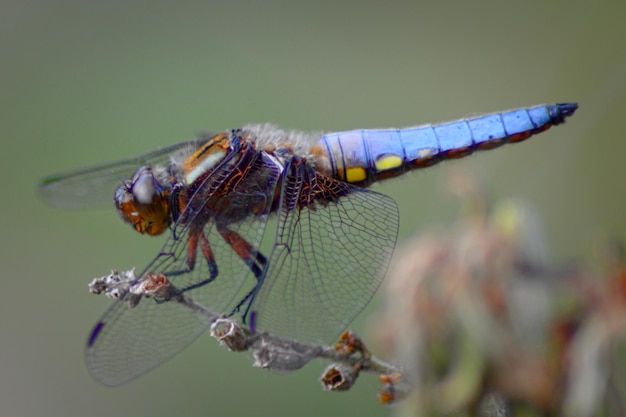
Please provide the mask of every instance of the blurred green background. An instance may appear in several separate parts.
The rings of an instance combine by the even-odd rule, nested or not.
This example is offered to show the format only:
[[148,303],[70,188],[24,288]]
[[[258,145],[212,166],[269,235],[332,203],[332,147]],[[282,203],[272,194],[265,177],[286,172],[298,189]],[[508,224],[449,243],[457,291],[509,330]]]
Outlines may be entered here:
[[[594,242],[608,235],[626,238],[625,204],[626,140],[622,123],[626,110],[626,2],[547,2],[532,0],[523,2],[455,1],[445,2],[215,1],[211,2],[31,1],[0,3],[0,167],[4,191],[0,199],[2,235],[0,292],[0,414],[8,416],[209,415],[220,416],[263,415],[387,415],[389,410],[376,402],[377,378],[365,375],[349,393],[323,393],[317,380],[323,365],[318,363],[286,376],[252,368],[247,356],[228,352],[205,336],[165,366],[119,389],[105,388],[92,380],[83,365],[83,348],[87,333],[111,301],[87,293],[87,281],[114,268],[143,267],[158,250],[162,241],[134,234],[112,210],[63,212],[47,207],[36,196],[36,184],[41,176],[60,170],[138,154],[192,136],[200,129],[225,129],[251,122],[271,121],[285,127],[328,130],[415,125],[545,102],[578,101],[581,109],[569,122],[525,143],[477,155],[406,176],[374,187],[398,199],[402,220],[401,240],[429,224],[450,221],[457,210],[456,201],[441,191],[442,178],[452,166],[468,167],[487,183],[494,198],[517,196],[537,208],[543,219],[555,260],[593,259]],[[365,334],[363,317],[352,326]]]

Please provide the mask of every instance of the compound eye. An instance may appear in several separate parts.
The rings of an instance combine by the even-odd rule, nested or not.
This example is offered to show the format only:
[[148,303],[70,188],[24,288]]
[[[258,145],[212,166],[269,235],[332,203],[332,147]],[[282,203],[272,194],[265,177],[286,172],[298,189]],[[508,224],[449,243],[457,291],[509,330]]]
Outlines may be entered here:
[[155,183],[156,179],[154,177],[151,173],[144,173],[135,180],[132,185],[132,193],[136,204],[145,205],[150,205],[156,200],[160,199],[160,194],[157,190],[157,187]]
[[119,213],[123,220],[127,221],[139,232],[143,234],[155,235],[163,233],[171,223],[171,217],[169,201],[169,189],[163,185],[153,173],[149,167],[142,167],[136,173],[131,180],[126,181],[122,186],[118,188],[115,194],[115,202]]

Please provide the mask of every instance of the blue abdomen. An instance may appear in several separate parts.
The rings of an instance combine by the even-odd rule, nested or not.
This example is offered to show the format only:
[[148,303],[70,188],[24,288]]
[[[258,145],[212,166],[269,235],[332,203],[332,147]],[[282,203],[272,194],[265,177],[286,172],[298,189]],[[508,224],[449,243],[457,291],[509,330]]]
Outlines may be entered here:
[[408,170],[432,165],[442,160],[467,156],[476,150],[489,149],[508,143],[518,142],[561,123],[575,112],[578,106],[574,103],[559,103],[561,104],[544,105],[495,113],[434,125],[426,125],[402,129],[358,130],[325,134],[316,146],[328,156],[332,177],[348,182],[366,185],[375,181],[398,175]]

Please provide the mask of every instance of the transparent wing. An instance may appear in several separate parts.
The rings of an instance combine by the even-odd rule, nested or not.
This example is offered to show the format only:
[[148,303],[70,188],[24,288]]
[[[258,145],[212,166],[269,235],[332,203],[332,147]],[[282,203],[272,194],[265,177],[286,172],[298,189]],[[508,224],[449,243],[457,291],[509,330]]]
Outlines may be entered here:
[[[250,265],[237,254],[218,231],[218,227],[237,235],[250,246],[249,259],[256,259],[272,204],[275,188],[282,170],[262,154],[249,166],[231,166],[226,162],[201,184],[191,198],[180,218],[188,219],[177,224],[165,243],[160,253],[138,277],[150,272],[166,275],[176,288],[185,288],[202,283],[211,276],[211,271],[199,245],[195,268],[191,271],[179,273],[186,270],[189,247],[188,235],[194,227],[200,225],[213,253],[218,272],[214,280],[184,293],[197,303],[217,313],[229,313],[242,299],[238,297],[246,280],[250,281],[249,292],[255,283]],[[124,302],[117,302],[104,314],[86,348],[87,367],[94,378],[108,385],[118,385],[146,372],[174,356],[188,345],[210,325],[207,320],[175,301],[157,303],[151,299],[143,299],[132,309]],[[233,178],[243,172],[245,176],[233,189],[224,194],[220,194]],[[249,211],[252,206],[256,207],[255,214]]]
[[283,184],[275,246],[270,257],[270,264],[263,283],[251,307],[251,311],[257,311],[256,323],[259,330],[267,330],[276,335],[295,338],[300,341],[329,343],[339,335],[370,301],[383,279],[395,245],[398,230],[399,216],[396,204],[390,197],[318,175],[304,164],[290,167]]
[[88,344],[85,353],[86,363],[90,373],[97,380],[108,386],[116,386],[142,375],[178,353],[186,347],[211,325],[209,319],[176,302],[157,303],[153,300],[144,299],[135,307],[131,309],[125,301],[117,301],[105,313],[94,329],[90,338],[93,345]]
[[[227,159],[214,172],[193,194],[179,220],[175,225],[159,256],[143,271],[168,274],[168,272],[184,270],[187,264],[188,252],[188,237],[194,226],[203,225],[203,234],[206,238],[214,258],[218,271],[217,278],[211,282],[189,292],[195,300],[218,312],[229,313],[241,300],[236,296],[247,278],[251,280],[250,284],[254,286],[256,279],[251,272],[251,264],[257,264],[259,276],[265,264],[260,262],[258,258],[265,258],[258,250],[263,238],[267,221],[271,212],[276,188],[283,168],[264,153],[249,149],[248,157],[253,154],[253,158],[242,157],[237,166],[232,166]],[[187,273],[171,276],[172,283],[178,288],[185,288],[195,286],[206,280],[210,275],[210,265],[206,260],[198,243],[197,259],[194,270]],[[224,239],[223,232],[237,237],[239,244],[248,246],[246,260]],[[238,180],[236,186],[231,185]]]
[[46,203],[59,208],[80,208],[112,206],[114,191],[124,180],[130,178],[139,167],[145,165],[169,165],[170,155],[187,148],[196,149],[209,138],[211,133],[207,133],[200,138],[162,147],[140,156],[118,160],[54,174],[42,179],[39,186],[39,194]]

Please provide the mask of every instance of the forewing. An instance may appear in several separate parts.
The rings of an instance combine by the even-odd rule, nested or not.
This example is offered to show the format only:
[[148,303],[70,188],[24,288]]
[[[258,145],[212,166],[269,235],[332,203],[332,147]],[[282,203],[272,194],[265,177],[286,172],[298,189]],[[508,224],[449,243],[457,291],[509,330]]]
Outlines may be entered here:
[[113,386],[120,385],[145,373],[171,358],[186,347],[211,325],[209,319],[176,302],[157,303],[150,299],[143,299],[132,310],[125,301],[115,302],[102,317],[91,334],[85,353],[87,367],[91,375],[97,380],[106,385]]
[[[274,195],[283,168],[261,151],[254,160],[241,162],[234,167],[225,162],[207,179],[191,198],[180,217],[182,220],[175,225],[159,256],[145,271],[168,274],[168,272],[183,270],[186,266],[188,250],[188,234],[195,225],[206,223],[203,227],[203,235],[207,238],[217,266],[218,274],[214,281],[189,291],[192,297],[215,311],[228,314],[241,300],[236,297],[247,278],[254,286],[255,280],[251,274],[250,265],[240,257],[219,233],[218,226],[236,234],[252,248],[249,254],[249,259],[256,259],[272,207]],[[188,273],[172,276],[171,280],[178,289],[196,285],[206,280],[210,274],[208,264],[202,252],[199,243],[195,268]],[[238,185],[225,195],[221,195],[221,190],[236,177],[242,178]]]
[[[329,343],[340,334],[368,303],[382,282],[396,242],[399,220],[397,206],[390,197],[314,174],[307,166],[291,167],[284,182],[275,243],[265,280],[250,310],[257,312],[256,323],[259,330],[267,330],[277,335],[304,341]],[[316,198],[313,205],[297,208],[296,201],[307,201],[317,187],[324,187],[324,193]]]
[[[250,268],[224,240],[217,230],[216,220],[227,222],[228,229],[237,233],[255,249],[250,255],[255,255],[264,233],[267,217],[271,211],[272,199],[281,170],[271,159],[262,154],[253,167],[248,166],[240,185],[210,207],[212,215],[208,221],[202,219],[203,211],[196,211],[196,216],[187,216],[187,221],[178,223],[168,237],[160,253],[138,277],[143,277],[147,273],[164,274],[176,288],[183,288],[206,281],[210,274],[207,263],[199,247],[195,267],[192,271],[172,274],[172,272],[184,271],[187,265],[188,245],[188,232],[193,225],[200,221],[204,222],[203,231],[209,242],[218,268],[218,274],[214,281],[183,293],[200,305],[216,313],[228,313],[241,300],[237,296],[243,284],[250,275]],[[158,303],[152,299],[143,299],[132,309],[124,302],[116,302],[101,319],[101,330],[90,340],[86,349],[87,364],[92,376],[108,385],[117,385],[147,372],[178,353],[193,341],[210,323],[203,317],[174,300]],[[209,201],[224,186],[229,177],[226,171],[233,168],[225,164],[204,180],[187,205],[188,209],[200,207],[194,202]],[[248,213],[236,221],[227,218],[233,206],[229,201],[236,201],[245,206],[251,196],[255,197],[256,206],[260,211],[254,215]],[[258,173],[265,172],[265,188],[260,188]],[[182,218],[190,213],[182,213]]]
[[41,180],[39,187],[39,194],[46,203],[59,208],[81,208],[113,206],[113,198],[115,190],[126,179],[130,178],[139,167],[145,165],[168,165],[170,155],[189,147],[195,149],[208,138],[203,136],[202,138],[183,142],[159,148],[153,151],[143,155],[76,169],[51,175]]

